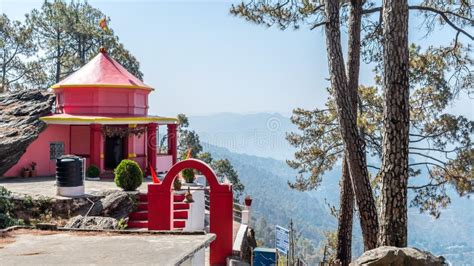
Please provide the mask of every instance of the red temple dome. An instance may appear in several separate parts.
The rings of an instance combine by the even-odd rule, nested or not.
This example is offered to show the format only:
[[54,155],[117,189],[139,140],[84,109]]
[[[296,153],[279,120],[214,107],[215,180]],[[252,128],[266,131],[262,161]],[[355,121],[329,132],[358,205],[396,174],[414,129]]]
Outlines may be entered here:
[[101,52],[85,65],[77,71],[51,87],[52,89],[78,87],[83,88],[87,87],[123,88],[140,89],[153,90],[152,88],[130,73],[121,65],[104,51],[101,50]]

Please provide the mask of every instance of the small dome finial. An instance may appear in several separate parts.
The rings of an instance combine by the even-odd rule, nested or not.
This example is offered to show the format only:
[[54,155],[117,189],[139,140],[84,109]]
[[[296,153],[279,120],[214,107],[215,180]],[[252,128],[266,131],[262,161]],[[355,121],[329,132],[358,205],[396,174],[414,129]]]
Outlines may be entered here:
[[107,51],[105,47],[101,46],[99,50],[101,54],[102,53],[107,53]]

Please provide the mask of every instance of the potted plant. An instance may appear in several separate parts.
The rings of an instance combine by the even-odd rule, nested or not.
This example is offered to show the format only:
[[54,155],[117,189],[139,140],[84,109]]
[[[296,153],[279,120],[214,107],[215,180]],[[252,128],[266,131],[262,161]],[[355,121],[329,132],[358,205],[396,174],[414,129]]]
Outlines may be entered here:
[[195,176],[194,169],[189,168],[187,169],[182,170],[181,174],[187,184],[194,184]]
[[182,184],[179,178],[180,177],[176,177],[173,182],[173,187],[175,191],[177,191],[181,190]]
[[31,172],[29,168],[27,167],[23,167],[22,169],[21,176],[24,177],[29,177],[31,176]]
[[31,176],[35,177],[37,175],[36,168],[37,163],[36,162],[32,162],[31,165]]
[[100,173],[100,169],[96,166],[95,165],[91,165],[87,168],[86,173],[87,179],[92,180],[99,180]]

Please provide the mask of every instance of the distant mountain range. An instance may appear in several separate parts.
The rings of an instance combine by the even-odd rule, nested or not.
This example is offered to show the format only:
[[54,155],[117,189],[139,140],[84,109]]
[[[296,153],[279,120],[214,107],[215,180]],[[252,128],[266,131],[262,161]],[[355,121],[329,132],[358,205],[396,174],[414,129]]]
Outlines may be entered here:
[[234,152],[241,153],[263,157],[268,157],[280,160],[285,160],[290,158],[294,152],[294,148],[289,145],[285,138],[286,133],[297,129],[291,122],[289,118],[277,113],[266,113],[248,114],[244,115],[231,113],[221,113],[208,116],[195,116],[189,117],[190,127],[198,132],[202,141],[217,146],[227,148]]
[[[321,185],[317,191],[305,192],[292,191],[288,186],[288,181],[294,181],[296,173],[293,169],[289,168],[283,160],[292,157],[293,151],[291,147],[283,145],[285,132],[295,130],[289,119],[277,114],[263,114],[244,115],[224,113],[210,116],[190,117],[190,125],[199,134],[205,150],[211,152],[215,158],[227,158],[231,161],[238,172],[241,180],[245,187],[245,194],[252,195],[255,222],[262,228],[262,218],[268,227],[264,232],[256,232],[269,247],[273,245],[273,229],[276,224],[286,226],[292,218],[296,227],[314,248],[320,248],[325,231],[335,229],[338,221],[330,213],[327,203],[338,206],[340,167],[336,166],[333,171],[328,172],[324,177]],[[454,265],[473,265],[474,259],[474,198],[459,198],[452,192],[452,204],[442,212],[441,217],[437,220],[426,214],[420,214],[417,209],[409,209],[409,245],[430,251],[437,255],[442,255],[449,259]],[[355,219],[354,238],[354,256],[362,254],[362,243],[358,219]],[[317,251],[309,249],[306,254]],[[260,140],[254,136],[263,136]],[[278,125],[273,128],[272,123]],[[236,145],[240,141],[241,145]]]

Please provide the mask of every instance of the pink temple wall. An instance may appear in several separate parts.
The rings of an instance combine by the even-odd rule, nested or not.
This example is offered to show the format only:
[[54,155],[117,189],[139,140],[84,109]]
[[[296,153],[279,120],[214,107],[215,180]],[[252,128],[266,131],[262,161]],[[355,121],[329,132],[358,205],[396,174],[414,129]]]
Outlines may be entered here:
[[146,156],[145,152],[146,148],[146,142],[145,144],[146,139],[145,135],[141,135],[140,137],[134,135],[130,135],[129,137],[128,146],[128,151],[129,155],[134,155],[137,157],[130,157],[129,159],[134,161],[138,163],[144,172],[146,171]]
[[60,89],[56,91],[57,95],[57,110],[64,113],[73,114],[101,114],[108,115],[112,114],[119,115],[147,115],[148,111],[148,95],[149,91],[137,89],[138,90],[114,88],[109,88],[105,90],[102,88],[71,88],[69,89]]
[[20,159],[18,163],[8,170],[4,175],[6,177],[10,177],[21,176],[21,169],[24,167],[30,167],[32,162],[36,162],[37,176],[54,176],[55,172],[56,160],[50,160],[50,142],[64,142],[64,153],[66,154],[70,153],[70,125],[49,125],[39,136],[35,141],[29,145],[26,151]]
[[172,155],[162,154],[158,154],[157,157],[157,161],[156,172],[158,173],[162,172],[161,173],[167,172],[170,169],[173,164],[172,163]]
[[73,154],[79,155],[79,156],[88,158],[90,154],[90,129],[89,125],[80,125],[82,126],[75,125],[71,125],[71,131],[70,135],[71,139],[71,149],[70,153]]
[[[64,142],[64,154],[73,154],[87,158],[87,165],[90,166],[90,129],[89,125],[49,125],[27,149],[17,164],[8,170],[3,176],[10,177],[20,176],[22,167],[30,167],[32,162],[36,162],[37,176],[54,176],[56,161],[50,159],[50,142]],[[128,141],[128,158],[135,161],[139,164],[143,171],[147,171],[147,141],[146,134],[139,136],[130,135]],[[156,172],[166,172],[172,167],[172,156],[165,154],[157,154],[156,166],[155,167]],[[100,154],[104,155],[104,139],[101,137]],[[104,158],[101,156],[99,168],[103,170],[104,166]]]

